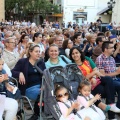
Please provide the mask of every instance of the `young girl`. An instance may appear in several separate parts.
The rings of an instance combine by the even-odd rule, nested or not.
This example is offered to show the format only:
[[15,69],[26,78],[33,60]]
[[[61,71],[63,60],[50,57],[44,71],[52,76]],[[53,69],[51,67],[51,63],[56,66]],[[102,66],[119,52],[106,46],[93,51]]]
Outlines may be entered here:
[[[58,104],[63,115],[66,119],[67,120],[92,120],[88,117],[85,117],[85,110],[79,110],[79,103],[77,102],[75,102],[68,100],[69,96],[69,94],[66,88],[62,86],[57,86],[55,90],[56,100],[57,98]],[[73,110],[75,110],[76,108],[77,112],[76,115],[75,113],[74,115]]]
[[[98,100],[100,100],[101,96],[99,94],[95,95],[95,98],[91,93],[91,84],[87,81],[82,81],[79,86],[78,89],[79,94],[77,98],[77,100],[80,104],[80,107],[84,109],[84,108],[88,108],[87,109],[86,111],[88,116],[92,115],[90,116],[91,120],[105,120],[105,116],[102,110],[95,106],[94,103]],[[106,109],[109,110],[110,110],[111,107],[110,106],[106,106]]]
[[6,97],[6,91],[8,90],[14,94],[16,92],[16,88],[8,83],[7,80],[8,80],[8,76],[3,68],[4,61],[0,58],[0,120],[2,120],[2,116],[4,111],[5,111],[5,120],[13,120],[15,117],[17,112],[18,106],[18,105],[17,101],[11,98]]

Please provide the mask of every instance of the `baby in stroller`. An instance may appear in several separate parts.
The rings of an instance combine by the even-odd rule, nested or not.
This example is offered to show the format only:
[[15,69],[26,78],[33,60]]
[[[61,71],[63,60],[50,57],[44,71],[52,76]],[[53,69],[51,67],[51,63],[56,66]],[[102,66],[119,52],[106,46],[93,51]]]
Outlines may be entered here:
[[58,104],[63,115],[67,120],[91,120],[89,117],[85,116],[85,110],[80,110],[80,104],[77,102],[70,101],[68,98],[69,98],[69,94],[67,89],[64,87],[60,85],[57,85],[55,91],[56,100],[58,101]]

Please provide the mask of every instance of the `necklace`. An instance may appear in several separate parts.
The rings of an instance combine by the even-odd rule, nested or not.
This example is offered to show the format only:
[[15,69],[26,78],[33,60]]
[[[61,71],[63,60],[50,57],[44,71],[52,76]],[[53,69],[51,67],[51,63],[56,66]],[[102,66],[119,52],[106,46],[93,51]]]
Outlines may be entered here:
[[57,65],[59,63],[59,59],[57,59],[57,63],[53,63],[50,59],[50,63],[53,65]]

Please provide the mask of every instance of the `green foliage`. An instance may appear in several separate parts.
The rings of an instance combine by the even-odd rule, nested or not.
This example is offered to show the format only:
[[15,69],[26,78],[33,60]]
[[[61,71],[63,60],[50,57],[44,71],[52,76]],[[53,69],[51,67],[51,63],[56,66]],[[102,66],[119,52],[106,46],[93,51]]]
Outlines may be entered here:
[[21,10],[24,15],[33,14],[33,17],[35,14],[39,14],[43,16],[44,17],[46,17],[47,14],[54,13],[58,13],[61,11],[59,10],[57,5],[53,5],[52,3],[47,0],[5,0],[5,6],[6,14],[10,14],[15,8],[16,13],[19,14]]

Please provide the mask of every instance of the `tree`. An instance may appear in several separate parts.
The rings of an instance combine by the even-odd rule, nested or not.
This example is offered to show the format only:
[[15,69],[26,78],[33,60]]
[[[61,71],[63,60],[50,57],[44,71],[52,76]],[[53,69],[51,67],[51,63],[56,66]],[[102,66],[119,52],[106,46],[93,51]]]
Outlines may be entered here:
[[9,19],[10,19],[10,15],[13,15],[14,13],[18,14],[19,18],[21,15],[22,17],[27,16],[30,14],[32,14],[34,18],[34,14],[35,15],[38,14],[42,16],[44,18],[49,14],[53,13],[51,12],[55,13],[59,13],[60,12],[58,6],[51,3],[50,1],[46,0],[30,0],[32,1],[28,0],[5,0],[5,5],[6,15],[8,18]]

